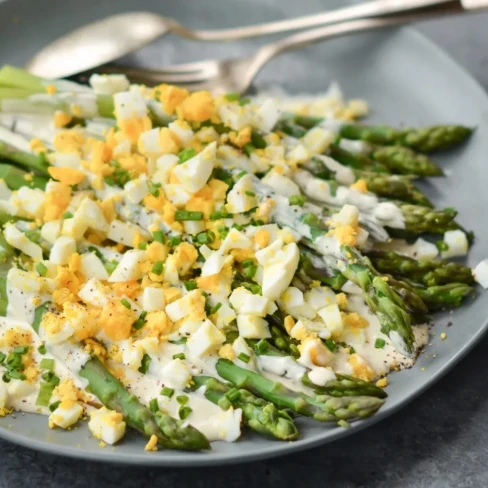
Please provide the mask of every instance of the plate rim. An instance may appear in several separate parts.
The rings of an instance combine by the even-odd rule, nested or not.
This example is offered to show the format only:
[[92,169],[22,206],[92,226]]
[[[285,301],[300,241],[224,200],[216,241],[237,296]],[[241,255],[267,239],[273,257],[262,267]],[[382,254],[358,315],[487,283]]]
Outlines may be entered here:
[[[371,418],[357,422],[348,430],[337,430],[321,437],[310,439],[300,439],[291,443],[270,443],[264,446],[258,446],[256,450],[242,453],[241,455],[220,453],[207,457],[205,453],[196,453],[182,452],[177,456],[166,457],[163,450],[159,453],[130,453],[98,449],[91,451],[80,449],[74,446],[65,446],[35,439],[0,426],[0,438],[21,446],[44,453],[72,459],[80,459],[102,463],[175,468],[208,467],[220,465],[239,464],[285,456],[330,443],[359,432],[387,418],[409,404],[443,377],[476,346],[488,330],[488,317],[486,317],[475,334],[468,339],[450,358],[442,368],[411,394],[391,406],[386,406]],[[404,31],[431,51],[435,51],[438,58],[457,70],[464,83],[469,86],[470,94],[475,93],[483,108],[488,111],[488,95],[480,83],[464,66],[459,63],[446,51],[431,39],[411,26],[403,26],[398,28],[384,29],[391,32]]]

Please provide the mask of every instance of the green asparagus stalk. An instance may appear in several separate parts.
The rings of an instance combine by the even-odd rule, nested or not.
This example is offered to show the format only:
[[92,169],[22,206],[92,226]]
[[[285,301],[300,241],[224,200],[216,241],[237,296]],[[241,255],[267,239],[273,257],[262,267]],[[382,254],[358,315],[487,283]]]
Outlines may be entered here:
[[408,147],[398,146],[391,146],[381,147],[373,148],[370,154],[371,158],[387,167],[392,173],[405,175],[430,176],[442,176],[443,172],[441,168],[426,155],[417,153]]
[[201,450],[210,448],[209,443],[205,436],[186,422],[177,420],[162,412],[154,414],[138,400],[135,396],[128,392],[121,382],[111,374],[97,358],[91,358],[82,368],[79,375],[88,381],[88,390],[100,399],[103,405],[122,414],[127,424],[147,437],[156,435],[160,444],[168,449],[189,450]]
[[36,171],[45,176],[49,176],[47,169],[48,164],[46,159],[44,157],[22,151],[4,142],[0,141],[0,157],[9,160],[26,168]]
[[[426,196],[413,185],[411,178],[398,175],[388,175],[375,172],[359,170],[354,170],[355,181],[362,180],[366,182],[368,191],[375,194],[380,197],[404,201],[410,203],[429,207],[433,206]],[[314,158],[309,162],[302,166],[315,176],[324,180],[329,180],[333,179],[337,181],[335,173],[326,168],[325,164],[318,158]]]
[[412,282],[428,287],[453,283],[463,283],[469,285],[474,284],[474,277],[470,268],[460,264],[443,260],[437,260],[423,259],[417,260],[393,251],[384,251],[374,250],[367,253],[374,266],[380,273],[392,275],[396,277],[403,277],[407,278]]
[[361,153],[353,153],[343,148],[337,144],[331,144],[328,149],[328,155],[343,165],[353,168],[353,169],[387,174],[391,172],[386,165],[381,162],[372,159],[365,154]]
[[[359,396],[371,396],[379,398],[387,398],[386,392],[375,385],[348,375],[335,373],[337,379],[330,380],[324,385],[321,386],[313,383],[307,373],[302,376],[301,380],[304,385],[314,389],[315,393],[328,395],[336,397]],[[268,340],[262,339],[258,341],[248,341],[256,355],[261,356],[269,356],[282,357],[287,356],[287,354],[273,347]]]
[[362,397],[364,396],[338,398],[325,395],[320,395],[313,397],[286,388],[283,384],[270,380],[255,372],[240,367],[225,359],[218,359],[216,366],[217,372],[221,377],[230,382],[237,388],[246,390],[272,403],[279,409],[288,409],[322,422],[332,422],[342,420],[353,420],[371,416],[382,406],[384,400],[373,397]]
[[298,430],[293,420],[286,411],[277,409],[274,404],[257,397],[245,389],[236,389],[231,387],[215,378],[204,376],[193,377],[194,389],[204,387],[205,391],[204,395],[208,400],[226,410],[231,406],[242,409],[245,424],[258,433],[269,437],[287,441],[297,440],[299,434]]
[[398,145],[422,152],[430,152],[441,150],[449,149],[459,144],[469,137],[473,131],[471,128],[458,125],[440,125],[414,129],[409,128],[400,130],[387,126],[343,125],[340,130],[340,136],[350,139],[359,139],[376,144],[385,145]]
[[253,176],[253,184],[259,201],[264,202],[271,198],[275,201],[275,210],[270,219],[279,225],[291,227],[300,233],[305,244],[312,248],[326,260],[331,263],[331,267],[338,270],[348,279],[360,287],[363,291],[364,297],[371,310],[377,315],[384,333],[389,336],[396,348],[403,354],[407,356],[413,356],[416,348],[410,320],[402,300],[384,280],[376,276],[369,260],[365,260],[357,250],[349,246],[341,246],[339,251],[329,247],[328,242],[324,238],[329,230],[326,224],[317,217],[321,211],[315,206],[306,204],[302,207],[290,204],[287,198],[277,195],[257,178]]
[[17,190],[23,187],[36,188],[44,190],[46,185],[49,180],[47,177],[28,173],[8,163],[0,163],[0,179],[3,179],[7,185],[12,190]]

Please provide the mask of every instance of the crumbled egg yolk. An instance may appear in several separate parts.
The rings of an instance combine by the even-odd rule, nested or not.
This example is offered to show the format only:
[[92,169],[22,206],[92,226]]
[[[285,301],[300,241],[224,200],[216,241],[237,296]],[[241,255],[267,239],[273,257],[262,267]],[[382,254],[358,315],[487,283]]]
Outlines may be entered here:
[[376,376],[375,372],[365,359],[361,356],[356,353],[349,355],[348,362],[352,369],[354,376],[359,379],[366,381],[373,381]]
[[61,128],[65,127],[72,121],[72,117],[69,113],[62,111],[56,111],[54,115],[54,124],[56,128]]
[[86,177],[85,173],[81,171],[74,168],[66,167],[56,167],[52,166],[48,168],[49,175],[54,179],[65,185],[76,185],[82,182]]
[[145,446],[144,450],[150,452],[154,452],[158,450],[157,446],[158,442],[158,439],[156,435],[152,435],[149,440]]
[[100,323],[104,331],[109,338],[114,341],[124,340],[130,337],[132,325],[137,319],[135,312],[124,306],[120,299],[109,299],[107,304],[103,308],[100,317]]
[[236,354],[231,344],[226,344],[219,349],[218,353],[221,358],[230,360],[234,360],[236,358]]
[[209,91],[198,91],[191,94],[183,100],[181,104],[179,104],[176,110],[179,118],[194,122],[203,122],[212,118],[215,113],[215,102]]
[[153,90],[156,97],[158,97],[162,104],[164,111],[169,115],[173,115],[175,112],[178,106],[180,106],[185,99],[189,97],[190,94],[188,90],[173,85],[169,85],[163,84],[164,85],[155,86]]
[[367,187],[367,183],[365,180],[359,179],[356,182],[350,185],[350,188],[354,190],[358,191],[362,193],[366,193],[368,189]]

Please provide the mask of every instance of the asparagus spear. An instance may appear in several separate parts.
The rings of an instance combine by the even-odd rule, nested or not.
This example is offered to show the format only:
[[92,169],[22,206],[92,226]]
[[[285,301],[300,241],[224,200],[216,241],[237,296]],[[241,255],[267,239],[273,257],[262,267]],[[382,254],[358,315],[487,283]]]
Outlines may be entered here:
[[441,260],[434,260],[422,259],[418,260],[405,256],[393,251],[384,251],[374,250],[367,253],[375,268],[381,273],[407,278],[411,281],[428,287],[453,283],[463,283],[469,285],[474,284],[474,279],[470,268],[457,263]]
[[34,170],[43,175],[50,176],[47,170],[48,162],[41,156],[39,156],[22,151],[4,142],[0,141],[0,157],[4,158],[20,165],[26,168]]
[[242,409],[244,421],[250,428],[263,435],[274,438],[287,441],[297,440],[299,433],[293,420],[286,411],[277,409],[274,404],[257,397],[245,389],[236,389],[231,387],[215,378],[204,376],[193,377],[194,389],[205,387],[205,397],[210,401],[226,409],[231,406]]
[[[357,396],[371,396],[379,398],[386,398],[387,395],[385,391],[375,385],[348,375],[336,373],[336,380],[329,380],[326,384],[321,386],[313,383],[307,372],[300,379],[304,385],[314,389],[316,394],[324,394],[336,397]],[[261,356],[272,356],[283,357],[287,354],[278,350],[271,345],[269,341],[265,339],[257,341],[248,341],[252,347],[256,355]]]
[[[453,221],[457,213],[454,209],[450,208],[439,210],[398,201],[392,202],[400,211],[404,219],[404,227],[394,227],[385,223],[385,227],[398,228],[408,234],[420,234],[428,232],[433,233],[442,234],[449,230],[456,229],[460,227]],[[361,199],[354,195],[344,192],[339,200],[329,192],[324,191],[322,192],[315,191],[319,184],[320,179],[315,177],[307,171],[303,170],[296,170],[293,175],[293,178],[305,195],[310,198],[330,206],[341,206],[349,201],[357,206],[362,212],[364,218],[368,217],[372,210],[372,200],[366,195]]]
[[364,396],[338,398],[325,395],[320,395],[313,397],[289,389],[280,383],[270,380],[255,372],[239,367],[229,360],[219,359],[216,364],[218,374],[238,388],[243,388],[271,402],[279,409],[288,409],[322,422],[330,422],[342,420],[352,420],[373,415],[383,404],[384,400],[373,397],[362,397]]
[[380,126],[349,125],[345,124],[340,129],[340,136],[350,139],[359,139],[376,144],[387,145],[398,145],[406,147],[422,152],[429,152],[451,148],[459,144],[469,137],[473,131],[471,128],[458,125],[441,125],[412,129],[411,128],[399,130],[388,126]]
[[363,290],[365,299],[372,311],[377,315],[384,333],[389,336],[396,348],[403,354],[407,356],[413,356],[415,349],[415,343],[410,321],[402,300],[384,280],[376,276],[369,261],[365,260],[356,249],[349,246],[342,246],[338,249],[325,236],[329,230],[324,222],[319,220],[320,210],[315,206],[307,204],[302,207],[290,204],[288,199],[275,194],[273,190],[265,185],[257,178],[253,176],[253,185],[259,201],[264,203],[270,199],[274,200],[274,211],[270,218],[279,225],[291,227],[300,233],[304,242],[330,262],[333,269],[337,269],[348,279],[359,286]]
[[17,190],[24,186],[31,188],[38,188],[44,190],[46,185],[49,180],[47,177],[28,173],[8,163],[0,163],[0,179],[3,179],[7,185],[12,190]]
[[[356,169],[354,171],[355,181],[362,180],[366,182],[368,190],[369,191],[381,197],[399,200],[423,206],[432,207],[433,205],[424,194],[413,185],[410,177],[395,175],[390,175]],[[343,183],[337,180],[336,173],[328,169],[320,158],[314,158],[310,161],[302,166],[315,176],[324,180],[329,180],[333,179],[339,183]]]
[[344,165],[355,169],[380,173],[390,173],[390,171],[386,165],[381,162],[375,161],[373,160],[365,154],[361,153],[353,153],[341,147],[337,144],[331,144],[328,149],[328,155],[340,163]]
[[122,413],[127,424],[147,437],[156,435],[161,445],[169,449],[188,450],[195,450],[210,449],[209,443],[205,436],[186,422],[177,420],[162,412],[153,413],[139,402],[137,398],[126,390],[122,383],[110,373],[98,359],[93,357],[82,367],[79,375],[88,381],[88,390],[99,398],[102,403],[109,408]]
[[407,147],[399,146],[387,146],[373,148],[370,154],[371,158],[387,167],[392,173],[425,176],[442,176],[443,172],[441,168],[429,158],[423,154],[419,154]]

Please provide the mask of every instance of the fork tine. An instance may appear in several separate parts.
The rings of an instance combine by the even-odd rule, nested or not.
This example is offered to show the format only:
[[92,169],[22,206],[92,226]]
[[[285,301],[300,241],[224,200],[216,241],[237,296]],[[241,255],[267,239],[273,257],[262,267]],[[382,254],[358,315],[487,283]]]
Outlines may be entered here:
[[119,65],[107,65],[102,68],[107,72],[111,72],[115,73],[137,71],[151,72],[165,74],[190,73],[207,72],[209,69],[214,70],[216,65],[216,61],[212,60],[202,61],[192,63],[178,64],[166,66],[157,69],[128,67]]

